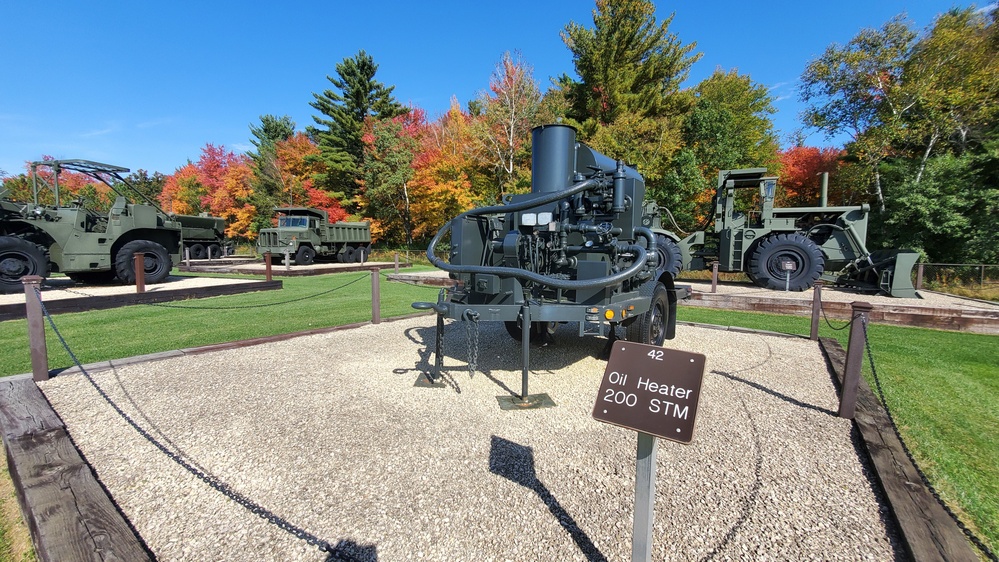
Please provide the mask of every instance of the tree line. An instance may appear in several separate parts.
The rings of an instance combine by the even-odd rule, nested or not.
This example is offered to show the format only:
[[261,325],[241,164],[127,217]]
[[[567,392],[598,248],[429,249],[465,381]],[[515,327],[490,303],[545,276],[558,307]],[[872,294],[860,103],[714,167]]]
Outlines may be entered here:
[[[847,43],[830,45],[802,74],[798,93],[807,107],[801,118],[805,128],[848,140],[842,148],[805,147],[800,131],[783,151],[773,126],[774,100],[767,87],[736,71],[719,69],[693,87],[681,88],[701,54],[670,31],[673,15],[658,22],[650,0],[596,0],[591,27],[570,21],[560,35],[573,56],[574,77],[562,73],[543,93],[529,64],[516,54],[505,53],[495,67],[488,88],[463,108],[453,98],[448,112],[431,120],[421,108],[398,103],[391,87],[377,79],[378,64],[363,50],[337,64],[328,89],[312,95],[313,123],[301,129],[286,115],[265,114],[249,129],[254,149],[242,155],[208,143],[199,157],[165,176],[143,172],[137,179],[168,211],[186,214],[205,212],[226,218],[230,236],[249,241],[271,224],[275,207],[306,206],[326,209],[334,220],[370,220],[374,237],[382,243],[410,245],[428,240],[442,224],[463,211],[530,190],[530,130],[536,125],[558,122],[576,127],[580,141],[635,166],[645,176],[649,198],[670,209],[681,230],[704,228],[710,220],[717,174],[720,169],[764,167],[781,176],[778,205],[809,206],[817,204],[821,171],[831,174],[830,205],[871,204],[875,212],[867,246],[920,249],[929,261],[999,263],[999,246],[992,219],[999,196],[999,136],[995,122],[999,92],[997,10],[951,9],[920,33],[900,15],[877,29],[863,29]],[[24,175],[5,180],[10,193],[23,193]]]

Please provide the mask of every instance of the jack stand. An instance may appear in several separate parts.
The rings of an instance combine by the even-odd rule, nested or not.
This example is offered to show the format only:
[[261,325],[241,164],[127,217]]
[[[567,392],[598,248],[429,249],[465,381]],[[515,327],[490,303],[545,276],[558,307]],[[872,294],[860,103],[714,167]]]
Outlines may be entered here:
[[422,310],[429,309],[433,309],[437,311],[437,317],[435,351],[435,362],[432,372],[421,373],[414,384],[415,387],[428,388],[441,388],[446,387],[442,373],[443,364],[444,330],[444,317],[442,311],[435,308],[433,304],[429,303],[414,303],[413,307]]
[[528,386],[530,351],[531,318],[529,301],[525,300],[521,310],[521,334],[522,356],[522,391],[520,396],[496,396],[502,410],[524,410],[551,407],[556,405],[546,393],[532,395],[528,394]]
[[615,342],[618,341],[616,324],[612,323],[609,326],[608,341],[604,348],[601,352],[599,358],[605,360],[609,360]]

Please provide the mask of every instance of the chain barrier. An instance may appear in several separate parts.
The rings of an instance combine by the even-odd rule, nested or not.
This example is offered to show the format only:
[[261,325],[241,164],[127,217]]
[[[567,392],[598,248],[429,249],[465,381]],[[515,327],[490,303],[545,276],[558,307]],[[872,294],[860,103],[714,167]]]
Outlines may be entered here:
[[843,326],[838,328],[832,325],[826,313],[825,308],[820,306],[820,309],[822,313],[823,318],[830,329],[837,331],[842,330],[850,327],[856,319],[852,319],[847,323]]
[[293,524],[239,492],[217,477],[199,468],[165,445],[140,425],[120,407],[94,379],[81,363],[60,332],[41,299],[40,293],[36,287],[36,295],[41,306],[42,312],[61,344],[82,374],[109,406],[130,426],[141,436],[171,460],[200,480],[255,515],[326,553],[335,553],[335,547],[326,541]]
[[468,343],[468,366],[470,377],[474,377],[474,375],[477,370],[479,340],[479,332],[478,313],[467,309],[464,314],[464,318]]
[[366,273],[361,276],[353,280],[336,287],[315,294],[277,302],[254,305],[209,306],[191,306],[177,305],[165,303],[141,303],[150,306],[178,309],[205,310],[230,310],[243,309],[262,308],[287,304],[311,299],[326,295],[349,286],[369,277],[370,276]]
[[927,476],[919,466],[901,434],[897,424],[886,400],[881,382],[876,369],[871,345],[868,337],[866,317],[862,319],[862,323],[865,346],[874,381],[879,397],[887,415],[890,424],[906,455],[915,468],[921,479],[923,484],[970,541],[992,562],[999,562],[999,558],[989,548],[973,531],[966,526],[950,508],[930,482]]

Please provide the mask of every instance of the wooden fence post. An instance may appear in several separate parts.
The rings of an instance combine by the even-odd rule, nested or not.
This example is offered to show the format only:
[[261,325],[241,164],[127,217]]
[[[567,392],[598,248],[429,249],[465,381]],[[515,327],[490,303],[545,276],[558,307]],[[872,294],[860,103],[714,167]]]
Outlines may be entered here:
[[371,268],[371,272],[372,314],[372,324],[378,324],[381,322],[380,309],[380,287],[379,270],[376,268]]
[[49,379],[49,374],[44,324],[44,318],[39,293],[40,286],[43,280],[41,276],[25,276],[20,279],[24,286],[26,298],[26,315],[28,327],[29,345],[30,356],[34,381],[44,381]]
[[846,359],[844,369],[844,376],[840,396],[839,417],[853,419],[856,407],[858,389],[865,346],[865,328],[868,318],[868,313],[872,310],[873,306],[867,302],[851,302],[852,312],[852,321],[850,329]]
[[924,269],[924,264],[920,263],[917,267],[917,271],[915,287],[916,290],[921,290],[923,281]]
[[265,272],[266,281],[272,281],[272,255],[270,251],[266,251],[264,254]]
[[810,339],[813,341],[818,341],[819,323],[819,319],[821,312],[821,297],[822,281],[816,281],[814,285],[812,307],[812,311],[810,335]]
[[399,273],[399,253],[395,251],[394,258],[394,273],[397,274]]
[[144,252],[135,252],[133,258],[133,266],[136,285],[136,293],[144,293],[145,289],[144,272],[145,255]]
[[711,289],[711,293],[716,293],[717,291],[718,275],[718,271],[719,263],[716,261],[712,263],[712,276]]

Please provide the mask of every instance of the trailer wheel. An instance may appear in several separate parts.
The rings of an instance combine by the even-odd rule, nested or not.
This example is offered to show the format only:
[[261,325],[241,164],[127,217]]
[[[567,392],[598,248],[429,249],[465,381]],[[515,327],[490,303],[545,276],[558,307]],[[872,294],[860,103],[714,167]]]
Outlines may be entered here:
[[363,263],[367,261],[367,257],[370,249],[364,246],[360,246],[355,250],[354,257],[354,262],[359,263]]
[[666,323],[669,316],[669,302],[666,288],[662,283],[657,282],[654,290],[650,309],[626,326],[626,337],[628,341],[659,346],[663,345],[666,337]]
[[[529,338],[531,343],[542,345],[546,345],[554,340],[553,336],[558,326],[558,322],[531,322]],[[522,340],[521,320],[514,321],[505,321],[504,325],[509,335],[515,340],[519,342]]]
[[[752,252],[747,273],[758,286],[773,290],[783,290],[786,285],[789,290],[802,291],[811,287],[820,277],[824,269],[824,260],[821,250],[813,241],[799,233],[782,233],[765,237]],[[787,277],[790,270],[790,278]]]
[[314,259],[316,254],[314,249],[309,246],[300,246],[295,255],[295,265],[310,265],[314,263]]
[[36,245],[24,239],[12,236],[0,236],[0,289],[5,293],[23,291],[25,287],[20,280],[22,276],[31,275],[47,277],[49,272],[48,260],[43,249]]
[[658,258],[657,273],[660,275],[665,272],[670,273],[674,279],[678,276],[682,266],[682,256],[679,246],[665,235],[656,234],[656,253]]
[[189,247],[189,254],[191,259],[204,259],[206,256],[206,249],[204,245],[200,244],[194,244]]
[[144,254],[144,281],[151,284],[162,282],[169,274],[173,264],[166,249],[158,243],[146,240],[134,240],[121,247],[116,255],[115,262],[115,271],[119,280],[126,284],[134,284],[136,281],[134,267],[134,254],[140,252]]

